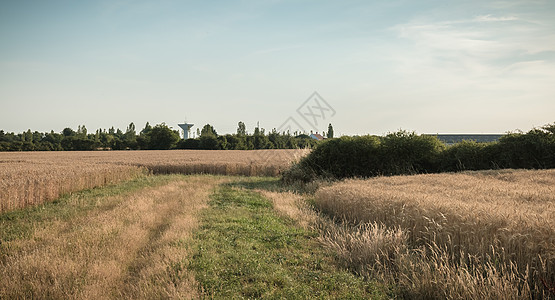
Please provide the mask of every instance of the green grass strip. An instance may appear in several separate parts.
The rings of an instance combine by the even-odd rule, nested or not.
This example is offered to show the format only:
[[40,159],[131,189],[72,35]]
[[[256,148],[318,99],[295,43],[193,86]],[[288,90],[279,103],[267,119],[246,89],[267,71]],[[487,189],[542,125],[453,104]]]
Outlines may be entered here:
[[223,185],[212,196],[210,207],[203,212],[201,219],[201,226],[195,236],[194,253],[189,266],[196,274],[196,279],[201,285],[206,297],[225,299],[256,298],[275,299],[281,298],[298,299],[330,298],[351,299],[385,298],[384,294],[370,282],[336,266],[333,256],[321,248],[315,239],[316,233],[307,231],[297,226],[290,220],[277,216],[273,210],[271,202],[255,192]]

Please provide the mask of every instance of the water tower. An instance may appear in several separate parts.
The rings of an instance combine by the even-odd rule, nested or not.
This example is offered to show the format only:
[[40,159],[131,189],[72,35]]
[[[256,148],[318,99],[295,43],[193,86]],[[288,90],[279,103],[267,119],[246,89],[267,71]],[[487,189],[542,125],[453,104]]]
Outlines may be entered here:
[[189,132],[190,128],[194,126],[194,124],[191,124],[185,123],[183,124],[178,124],[178,125],[183,131],[183,139],[185,139],[185,140],[189,138]]

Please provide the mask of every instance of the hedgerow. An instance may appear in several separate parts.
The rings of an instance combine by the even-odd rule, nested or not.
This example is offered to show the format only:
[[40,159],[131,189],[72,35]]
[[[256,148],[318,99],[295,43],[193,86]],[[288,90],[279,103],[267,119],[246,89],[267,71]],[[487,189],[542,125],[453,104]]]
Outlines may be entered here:
[[428,135],[419,135],[413,132],[400,131],[382,136],[376,136],[368,135],[330,139],[318,145],[309,155],[305,157],[283,174],[283,181],[288,182],[308,182],[318,178],[329,179],[339,179],[353,177],[371,177],[385,175],[402,175],[426,173],[452,172],[468,170],[480,170],[505,168],[518,169],[542,169],[555,168],[555,123],[539,128],[535,128],[526,133],[519,132],[506,134],[496,142],[488,143],[478,143],[474,141],[464,141],[451,146],[446,146],[437,137]]

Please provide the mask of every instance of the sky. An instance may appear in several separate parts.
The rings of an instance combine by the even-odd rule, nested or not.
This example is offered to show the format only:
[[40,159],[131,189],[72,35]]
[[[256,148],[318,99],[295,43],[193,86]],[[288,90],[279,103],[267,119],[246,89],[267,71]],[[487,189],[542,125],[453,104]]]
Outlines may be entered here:
[[143,1],[136,0],[60,1],[0,0],[0,129],[9,132],[35,131],[48,132],[85,125],[90,132],[115,126],[124,130],[131,121],[140,129],[148,122],[153,125],[163,122],[177,130],[177,123],[194,123],[196,128],[209,123],[221,134],[235,132],[239,121],[244,122],[250,133],[259,121],[261,128],[324,131],[331,122],[337,135],[384,134],[402,129],[422,133],[501,133],[532,128],[555,122],[555,0],[472,1],[438,1],[391,0],[383,1],[230,0],[198,1],[177,0]]

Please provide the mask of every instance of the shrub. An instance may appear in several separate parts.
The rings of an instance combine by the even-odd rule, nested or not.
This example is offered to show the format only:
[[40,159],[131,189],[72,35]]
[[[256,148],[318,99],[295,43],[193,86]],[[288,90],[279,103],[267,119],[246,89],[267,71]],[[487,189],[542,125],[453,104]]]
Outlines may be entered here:
[[527,133],[514,133],[504,136],[497,142],[486,144],[466,141],[447,147],[435,136],[425,135],[418,135],[413,132],[401,131],[389,134],[383,137],[371,136],[343,137],[325,141],[318,145],[316,149],[289,170],[282,175],[285,182],[299,181],[306,182],[319,178],[327,178],[338,179],[352,177],[369,177],[381,175],[396,175],[426,173],[449,172],[467,170],[480,170],[501,168],[526,169],[536,169],[555,168],[555,124],[531,130]]
[[502,137],[499,141],[499,146],[501,154],[498,159],[500,166],[508,168],[521,168],[532,169],[555,168],[555,133],[540,129],[534,129],[525,134],[519,133],[512,133]]
[[445,149],[445,145],[435,136],[422,135],[418,135],[413,132],[400,131],[395,133],[391,133],[383,137],[380,149],[381,173],[388,175],[410,174],[436,172],[439,170],[441,152]]
[[380,142],[379,138],[374,136],[364,136],[360,137],[344,137],[328,140],[322,143],[299,163],[299,167],[302,171],[303,176],[333,177],[337,178],[367,176],[378,175],[379,165],[378,156]]
[[439,167],[439,156],[444,146],[435,136],[419,136],[413,133],[408,133],[404,131],[390,134],[385,137],[369,136],[344,137],[328,140],[322,143],[298,164],[284,174],[284,180],[288,182],[298,180],[305,182],[310,181],[317,177],[332,178],[363,177],[424,172],[435,172]]
[[492,165],[488,153],[489,147],[493,147],[490,144],[478,143],[474,141],[467,141],[465,140],[447,148],[446,150],[442,152],[441,165],[441,170],[446,171],[480,170],[490,168]]

